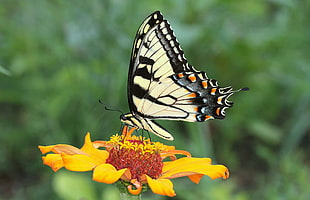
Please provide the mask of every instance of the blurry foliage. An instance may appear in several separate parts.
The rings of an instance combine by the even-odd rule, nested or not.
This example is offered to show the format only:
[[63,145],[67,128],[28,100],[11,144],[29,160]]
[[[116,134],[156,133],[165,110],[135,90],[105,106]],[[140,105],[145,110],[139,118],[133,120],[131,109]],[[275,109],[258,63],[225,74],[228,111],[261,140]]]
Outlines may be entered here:
[[[47,167],[42,165],[37,145],[44,144],[66,143],[78,146],[82,144],[83,137],[87,131],[91,131],[93,139],[108,139],[109,135],[118,132],[120,125],[118,112],[104,111],[104,105],[98,103],[98,98],[110,107],[128,111],[126,90],[128,66],[131,48],[135,33],[143,19],[153,11],[160,10],[171,23],[190,63],[200,70],[206,71],[209,77],[218,80],[221,86],[231,85],[235,88],[250,87],[250,91],[237,94],[232,97],[236,105],[227,112],[227,119],[202,123],[162,122],[173,134],[177,140],[168,143],[191,152],[196,156],[210,157],[228,166],[231,172],[231,178],[226,181],[211,181],[205,177],[198,186],[185,179],[175,180],[175,189],[178,195],[174,199],[296,199],[309,199],[310,162],[309,158],[310,78],[309,58],[310,44],[310,1],[276,0],[223,1],[219,0],[139,1],[135,0],[123,1],[118,0],[108,1],[41,1],[37,0],[19,1],[1,0],[0,9],[0,125],[0,199],[69,199],[74,197],[66,197],[65,188],[71,176],[58,175],[52,183],[55,174]],[[93,185],[84,188],[90,199],[100,195],[104,199],[114,196],[113,186],[97,183],[80,183]],[[144,199],[167,199],[164,197],[147,193]]]

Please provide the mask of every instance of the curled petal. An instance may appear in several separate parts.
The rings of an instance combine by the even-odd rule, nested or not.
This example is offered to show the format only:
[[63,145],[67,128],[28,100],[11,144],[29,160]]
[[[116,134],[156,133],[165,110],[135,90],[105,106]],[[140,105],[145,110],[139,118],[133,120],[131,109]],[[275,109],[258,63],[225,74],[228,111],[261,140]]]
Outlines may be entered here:
[[101,164],[94,169],[93,174],[93,180],[98,181],[96,182],[101,182],[109,184],[111,184],[119,180],[120,178],[127,170],[126,168],[124,169],[118,170],[113,166],[109,164]]
[[142,186],[140,182],[136,179],[132,179],[130,182],[136,187],[136,189],[132,189],[132,185],[127,186],[127,188],[129,192],[130,193],[134,195],[136,195],[140,194],[142,190]]
[[124,140],[126,140],[131,136],[135,129],[136,131],[137,127],[133,127],[125,126],[124,127],[122,131],[122,135],[124,135]]
[[43,154],[47,154],[45,153],[51,152],[59,154],[63,153],[64,154],[72,155],[77,154],[85,154],[84,152],[77,148],[73,146],[64,144],[58,144],[56,145],[42,146],[38,146],[38,147],[42,153]]
[[199,183],[201,179],[204,175],[205,174],[195,174],[193,175],[189,175],[188,178],[193,182],[197,184]]
[[47,155],[42,157],[43,163],[44,164],[50,166],[54,172],[58,171],[58,170],[64,166],[64,165],[61,155],[57,154],[49,154]]
[[108,152],[104,150],[100,150],[94,147],[97,147],[96,143],[95,145],[91,142],[90,133],[87,133],[84,140],[84,144],[82,148],[81,149],[83,152],[97,160],[98,160],[98,162],[104,163],[108,156],[109,156]]
[[174,190],[173,189],[173,185],[171,181],[167,179],[157,179],[155,180],[146,175],[146,177],[148,184],[152,191],[152,192],[157,194],[164,195],[171,197],[175,196],[176,195]]
[[128,185],[130,186],[127,186],[128,192],[132,194],[133,195],[139,195],[140,194],[142,190],[142,186],[140,186],[140,187],[136,189],[132,189],[132,185]]
[[39,145],[38,147],[43,155],[44,154],[45,154],[52,151],[52,150],[55,145],[45,146],[43,146]]
[[182,150],[166,150],[168,151],[161,152],[160,155],[162,159],[164,159],[168,157],[170,157],[171,160],[176,160],[176,156],[175,156],[176,154],[180,155],[184,155],[188,157],[191,157],[191,154],[189,152]]
[[[221,177],[225,179],[228,178],[229,174],[228,170],[225,166],[221,165],[212,165],[211,163],[211,159],[207,158],[192,158],[184,157],[186,158],[181,158],[177,160],[169,162],[164,162],[164,165],[162,171],[162,176],[159,178],[168,178],[168,179],[198,174],[201,174],[209,176],[212,179],[220,178]],[[197,182],[199,178],[194,176],[195,177],[191,177],[191,180],[193,180]]]
[[106,141],[96,141],[92,142],[93,146],[98,149],[98,148],[102,147],[107,148],[112,148],[113,146],[113,144],[109,143]]

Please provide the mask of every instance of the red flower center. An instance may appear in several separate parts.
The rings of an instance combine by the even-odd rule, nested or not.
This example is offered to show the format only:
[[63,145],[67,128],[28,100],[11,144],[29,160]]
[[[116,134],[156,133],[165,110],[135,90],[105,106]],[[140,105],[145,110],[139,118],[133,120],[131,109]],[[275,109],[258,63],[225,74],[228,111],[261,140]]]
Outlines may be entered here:
[[123,149],[113,148],[109,151],[109,156],[106,161],[106,163],[108,163],[112,165],[118,170],[122,169],[127,168],[131,171],[132,179],[137,179],[139,182],[142,175],[145,174],[149,176],[154,179],[158,178],[162,171],[163,164],[159,153],[150,153],[148,152],[142,153],[141,150],[137,150],[122,148]]

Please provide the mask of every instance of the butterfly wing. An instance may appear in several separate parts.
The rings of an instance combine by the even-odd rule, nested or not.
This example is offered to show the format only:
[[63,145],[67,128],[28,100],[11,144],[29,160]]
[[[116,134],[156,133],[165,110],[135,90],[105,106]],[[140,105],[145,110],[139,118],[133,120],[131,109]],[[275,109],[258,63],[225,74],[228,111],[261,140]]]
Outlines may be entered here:
[[138,113],[143,113],[145,118],[154,119],[159,119],[180,120],[194,122],[202,122],[211,119],[223,119],[225,116],[225,110],[233,105],[233,103],[227,99],[236,91],[232,91],[232,87],[219,88],[216,80],[208,79],[204,72],[182,72],[168,77],[163,81],[157,84],[152,88],[150,88],[149,93],[145,98],[141,99],[138,109]]
[[188,63],[184,56],[184,54],[167,20],[165,20],[160,12],[156,11],[144,20],[137,32],[133,46],[128,77],[128,99],[131,112],[137,112],[137,108],[140,103],[139,100],[149,96],[149,89],[153,87],[161,81],[170,76],[177,73],[194,70]]
[[131,113],[124,115],[122,121],[126,123],[152,132],[165,139],[173,139],[172,135],[156,123],[151,120],[156,119],[181,120],[185,121],[200,122],[210,119],[223,119],[225,116],[225,109],[232,106],[232,102],[227,100],[230,95],[238,91],[232,91],[232,87],[219,88],[216,81],[208,78],[205,72],[198,71],[188,63],[180,46],[172,30],[168,21],[164,19],[160,12],[156,11],[145,19],[138,31],[133,46],[128,77],[128,100]]

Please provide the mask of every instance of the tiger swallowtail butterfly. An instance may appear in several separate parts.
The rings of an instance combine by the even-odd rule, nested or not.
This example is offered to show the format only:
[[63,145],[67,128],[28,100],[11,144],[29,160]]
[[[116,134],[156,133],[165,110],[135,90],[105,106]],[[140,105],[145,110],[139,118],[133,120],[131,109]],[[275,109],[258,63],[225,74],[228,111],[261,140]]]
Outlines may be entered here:
[[128,76],[128,98],[130,113],[120,115],[121,121],[131,126],[146,130],[153,133],[158,136],[167,140],[174,140],[173,136],[165,129],[154,121],[155,119],[177,120],[193,122],[202,122],[211,119],[223,119],[225,116],[225,109],[230,107],[234,104],[227,99],[234,93],[249,88],[243,88],[236,91],[233,91],[231,86],[222,88],[218,86],[217,81],[207,77],[206,73],[202,71],[198,71],[188,63],[171,27],[169,23],[158,10],[145,19],[138,30],[133,45]]

